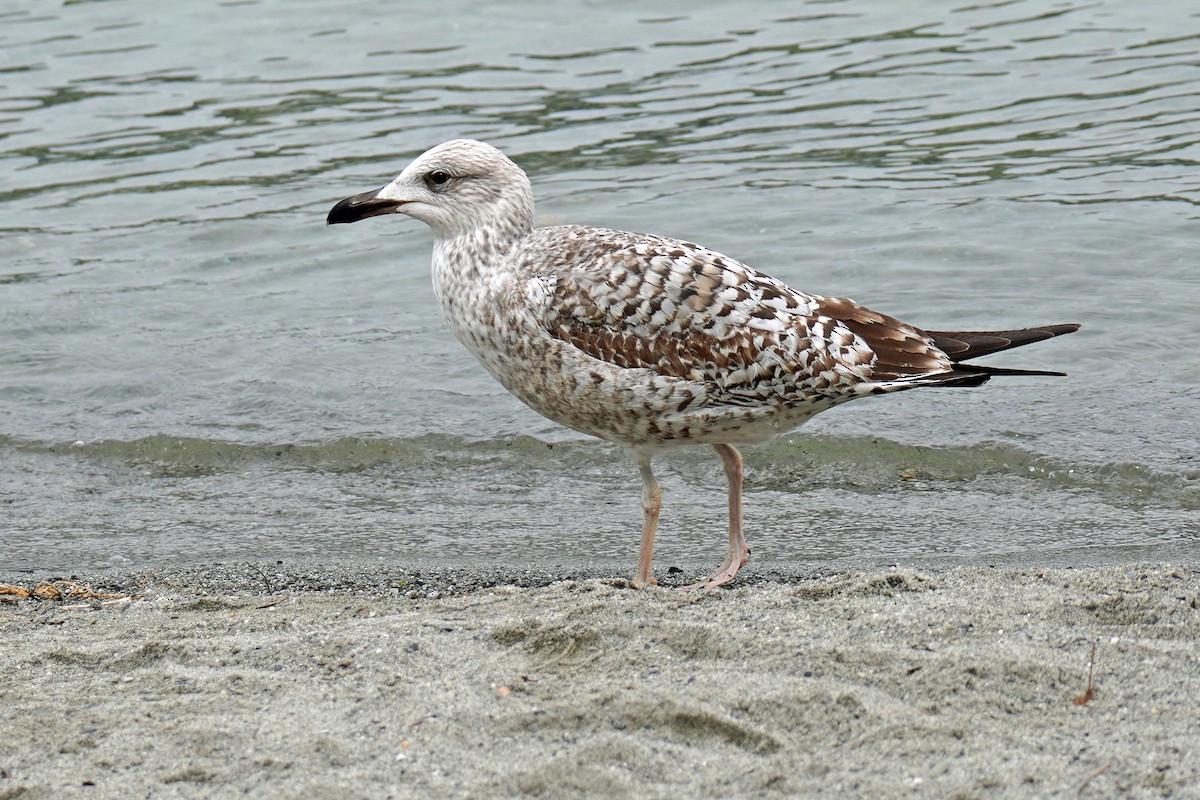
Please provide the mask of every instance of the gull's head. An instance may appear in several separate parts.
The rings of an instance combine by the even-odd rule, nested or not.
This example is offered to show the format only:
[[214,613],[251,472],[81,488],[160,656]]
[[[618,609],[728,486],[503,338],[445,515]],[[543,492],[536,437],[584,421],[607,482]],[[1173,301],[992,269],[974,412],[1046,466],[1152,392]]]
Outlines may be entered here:
[[336,204],[328,213],[327,224],[355,222],[369,217],[395,213],[405,214],[428,224],[439,238],[451,238],[483,229],[528,231],[533,221],[532,189],[524,172],[498,149],[481,141],[458,139],[441,144],[423,153],[389,184],[380,189],[349,197]]

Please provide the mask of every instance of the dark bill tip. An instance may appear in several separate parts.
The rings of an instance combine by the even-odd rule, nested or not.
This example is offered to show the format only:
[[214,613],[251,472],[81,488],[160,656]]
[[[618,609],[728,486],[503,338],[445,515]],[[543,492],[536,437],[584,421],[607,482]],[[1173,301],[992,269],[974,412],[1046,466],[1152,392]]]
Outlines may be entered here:
[[329,212],[327,216],[327,224],[352,223],[366,218],[394,212],[402,204],[393,200],[377,199],[380,190],[374,190],[347,198],[337,203]]

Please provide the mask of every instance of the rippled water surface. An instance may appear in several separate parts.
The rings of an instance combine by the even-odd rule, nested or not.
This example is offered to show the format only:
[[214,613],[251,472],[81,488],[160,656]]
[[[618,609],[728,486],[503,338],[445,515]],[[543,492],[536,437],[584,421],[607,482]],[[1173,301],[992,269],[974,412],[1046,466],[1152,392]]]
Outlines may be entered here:
[[[1080,333],[990,359],[989,364],[1068,370],[1069,378],[1016,378],[973,391],[920,391],[843,406],[771,445],[748,449],[748,528],[756,563],[1082,561],[1200,557],[1200,247],[1200,15],[1192,2],[947,2],[677,3],[489,4],[449,2],[419,14],[401,2],[163,4],[117,0],[0,11],[0,571],[259,559],[614,562],[633,565],[640,521],[636,468],[616,449],[553,426],[504,393],[450,336],[434,304],[428,274],[431,234],[401,217],[327,229],[323,215],[339,198],[383,184],[425,147],[458,135],[486,139],[507,150],[532,176],[543,223],[586,222],[698,240],[809,291],[849,297],[927,328],[994,328],[1078,320]],[[659,564],[707,565],[723,553],[724,478],[712,453],[699,447],[659,459],[665,498]]]

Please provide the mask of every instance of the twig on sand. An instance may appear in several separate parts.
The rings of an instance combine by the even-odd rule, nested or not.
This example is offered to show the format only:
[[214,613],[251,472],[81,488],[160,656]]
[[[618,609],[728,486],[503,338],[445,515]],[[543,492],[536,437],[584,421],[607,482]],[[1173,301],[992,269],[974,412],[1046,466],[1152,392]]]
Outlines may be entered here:
[[1076,796],[1080,797],[1087,786],[1092,780],[1105,772],[1111,765],[1110,763],[1106,763],[1085,777],[1077,789]]
[[1091,646],[1087,684],[1084,692],[1076,697],[1071,701],[1076,705],[1083,705],[1089,702],[1094,697],[1093,676],[1095,663],[1096,649],[1096,643],[1093,641]]
[[264,584],[267,594],[275,594],[275,588],[266,573],[256,565],[252,563],[248,563],[247,566],[257,573]]

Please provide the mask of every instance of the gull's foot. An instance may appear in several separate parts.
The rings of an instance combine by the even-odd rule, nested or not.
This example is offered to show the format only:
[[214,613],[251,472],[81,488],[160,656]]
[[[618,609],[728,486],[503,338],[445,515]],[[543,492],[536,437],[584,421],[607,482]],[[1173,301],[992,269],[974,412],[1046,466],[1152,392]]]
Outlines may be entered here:
[[748,549],[742,552],[728,554],[724,562],[705,580],[693,585],[694,588],[711,589],[727,583],[732,580],[742,566],[748,563],[750,552]]

